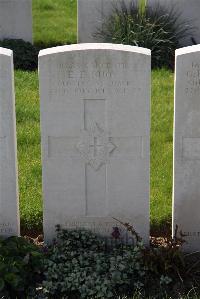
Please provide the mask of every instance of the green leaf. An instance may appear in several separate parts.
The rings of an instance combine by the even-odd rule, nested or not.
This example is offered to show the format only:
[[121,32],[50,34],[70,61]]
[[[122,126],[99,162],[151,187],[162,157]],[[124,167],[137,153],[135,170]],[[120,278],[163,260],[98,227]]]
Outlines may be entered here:
[[21,278],[13,273],[9,273],[5,275],[5,281],[10,284],[13,288],[16,288],[20,282],[21,280]]
[[4,280],[0,278],[0,291],[2,291],[3,290],[5,285]]

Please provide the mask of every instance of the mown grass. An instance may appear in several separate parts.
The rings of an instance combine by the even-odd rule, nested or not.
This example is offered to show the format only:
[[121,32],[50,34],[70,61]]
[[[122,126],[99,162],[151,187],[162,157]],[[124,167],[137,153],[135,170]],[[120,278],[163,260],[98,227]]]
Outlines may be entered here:
[[173,96],[174,92],[173,88],[174,74],[168,70],[163,69],[161,70],[156,70],[152,72],[152,87],[151,110],[151,217],[152,231],[159,233],[164,233],[169,232],[171,226],[172,196],[172,179],[173,157]]
[[[37,232],[42,230],[42,209],[41,176],[40,139],[39,116],[39,108],[38,77],[37,72],[29,72],[15,71],[16,97],[17,126],[18,144],[19,176],[21,222],[22,232],[33,231]],[[170,70],[156,70],[152,72],[151,134],[151,219],[152,233],[156,232],[162,234],[170,231],[171,219],[172,176],[172,151],[173,145],[172,141],[173,113],[173,74]],[[74,43],[76,40],[76,0],[33,0],[33,9],[34,41],[38,44],[46,44],[46,46],[65,43]]]
[[20,213],[21,217],[21,224],[22,232],[33,231],[37,234],[38,231],[41,231],[42,225],[42,214],[41,191],[41,165],[40,142],[40,125],[38,83],[38,76],[36,72],[31,72],[15,71],[16,101],[16,109],[17,129],[19,176]]
[[59,44],[76,43],[76,0],[33,0],[33,23],[34,43],[36,44],[50,46]]

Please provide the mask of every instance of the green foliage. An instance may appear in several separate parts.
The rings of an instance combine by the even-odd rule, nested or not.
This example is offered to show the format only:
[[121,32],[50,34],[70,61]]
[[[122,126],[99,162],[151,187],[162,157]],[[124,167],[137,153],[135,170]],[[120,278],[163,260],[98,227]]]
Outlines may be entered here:
[[[23,238],[12,237],[5,240],[0,239],[0,298],[9,299],[37,299],[47,299],[74,298],[93,299],[118,298],[123,295],[130,296],[135,293],[134,298],[150,298],[159,299],[168,298],[166,294],[170,295],[174,298],[173,294],[192,292],[192,288],[198,295],[200,282],[199,267],[199,255],[193,254],[185,254],[179,249],[183,242],[182,238],[176,238],[170,239],[165,244],[157,246],[155,245],[148,248],[144,246],[139,238],[135,245],[123,245],[115,240],[107,239],[104,240],[98,236],[86,230],[74,231],[62,230],[58,226],[57,233],[57,238],[51,246],[40,249]],[[139,237],[134,230],[129,224],[125,223],[124,226],[134,237]]]
[[24,41],[20,39],[6,39],[2,41],[0,41],[0,47],[1,47],[7,48],[13,50],[14,58],[14,65],[15,69],[29,70],[30,71],[37,69],[38,61],[38,51],[36,47],[30,43]]
[[147,1],[148,0],[139,0],[138,4],[139,8],[139,12],[140,16],[144,16],[146,11]]
[[41,273],[43,269],[43,255],[38,248],[34,245],[30,243],[23,238],[11,237],[5,240],[0,239],[0,296],[6,296],[3,298],[25,298],[25,296],[31,287],[34,287],[39,280]]
[[[141,295],[139,298],[146,298],[149,296],[154,296],[151,298],[164,298],[165,294],[174,294],[174,287],[181,286],[180,291],[186,291],[196,285],[198,290],[198,274],[190,280],[189,273],[199,273],[199,267],[196,268],[197,262],[192,263],[187,261],[187,256],[180,249],[183,242],[182,238],[177,238],[176,235],[161,246],[151,246],[146,249],[139,239],[135,245],[125,245],[118,243],[108,243],[92,233],[85,230],[76,231],[61,230],[59,226],[57,238],[53,245],[49,247],[48,257],[45,261],[45,275],[43,283],[43,293],[48,298],[107,298],[115,298],[120,295],[125,294],[128,296],[135,293]],[[129,224],[125,223],[124,226],[134,237],[138,236],[135,231]]]
[[107,247],[105,242],[90,232],[84,230],[76,231],[58,230],[58,237],[56,243],[50,248],[50,252],[46,264],[44,286],[46,293],[54,298],[60,298],[63,296],[77,296],[77,298],[113,298],[116,293],[128,293],[142,286],[142,282],[145,272],[142,256],[142,245],[138,243],[137,247],[129,246],[114,246],[112,249]]
[[164,286],[171,285],[171,283],[183,283],[184,281],[183,277],[186,272],[186,261],[184,253],[180,249],[183,243],[182,239],[176,239],[176,237],[168,240],[166,246],[151,247],[148,249],[146,249],[145,256],[145,264],[149,271],[149,277],[151,277],[150,281],[156,279],[160,276],[160,280],[159,282],[161,287]]
[[168,10],[159,4],[155,7],[146,5],[146,1],[142,0],[138,1],[132,0],[130,6],[127,6],[122,0],[121,4],[117,4],[113,9],[112,15],[106,19],[101,29],[99,29],[95,35],[98,37],[102,37],[105,42],[118,43],[126,44],[148,48],[152,50],[152,66],[155,67],[164,67],[162,66],[172,67],[174,63],[174,55],[175,49],[179,48],[182,40],[192,32],[192,26],[187,22],[182,20],[176,6],[172,6],[172,8]]

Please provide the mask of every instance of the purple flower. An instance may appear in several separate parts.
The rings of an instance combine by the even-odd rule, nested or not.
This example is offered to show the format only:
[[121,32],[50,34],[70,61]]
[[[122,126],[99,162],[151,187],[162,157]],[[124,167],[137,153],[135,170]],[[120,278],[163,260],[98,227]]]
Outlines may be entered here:
[[120,232],[118,227],[113,227],[113,231],[112,234],[111,234],[114,239],[119,239],[120,235]]

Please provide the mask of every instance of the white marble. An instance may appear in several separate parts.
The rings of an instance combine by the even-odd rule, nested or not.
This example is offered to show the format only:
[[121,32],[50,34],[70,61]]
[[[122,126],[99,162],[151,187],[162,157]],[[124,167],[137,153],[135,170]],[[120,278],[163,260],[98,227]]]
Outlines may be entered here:
[[6,49],[0,48],[0,236],[7,237],[14,235],[19,235],[19,214],[17,174],[17,162],[16,131],[15,108],[14,82],[13,63],[13,56],[12,51]]
[[32,43],[32,0],[0,0],[0,40],[7,39],[22,39],[24,40]]
[[44,234],[47,241],[51,240],[54,235],[56,223],[69,228],[84,227],[106,235],[111,234],[114,226],[118,225],[113,217],[125,222],[130,222],[148,245],[149,233],[149,171],[150,107],[150,87],[151,61],[150,50],[136,47],[98,43],[100,44],[83,44],[60,47],[42,50],[39,55],[40,92],[41,104],[42,154],[43,176],[44,218]]
[[175,230],[176,224],[185,236],[184,238],[187,242],[184,247],[186,251],[200,250],[200,165],[200,83],[200,45],[180,49],[176,51],[176,63],[175,86],[175,114],[174,137],[174,173],[173,208],[173,233]]
[[[78,18],[77,22],[78,26],[77,30],[78,38],[78,42],[81,43],[89,43],[102,42],[101,38],[100,37],[95,35],[102,26],[106,18],[111,14],[113,10],[116,6],[116,4],[119,4],[119,0],[78,0],[77,3]],[[129,4],[131,0],[124,0],[126,4]]]

